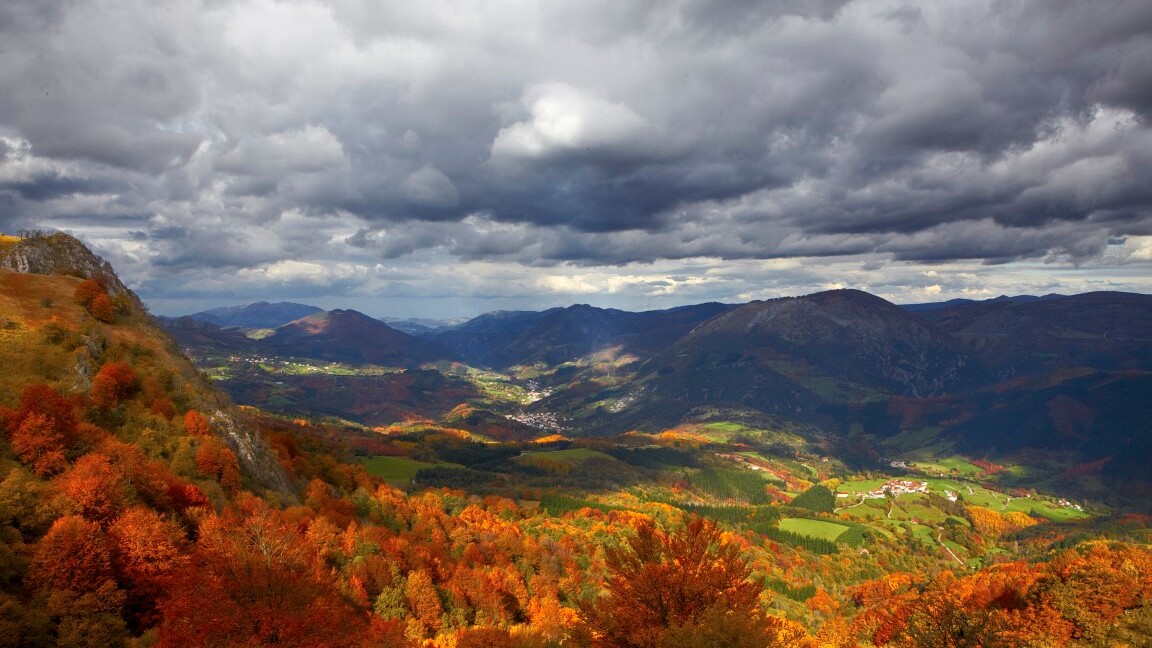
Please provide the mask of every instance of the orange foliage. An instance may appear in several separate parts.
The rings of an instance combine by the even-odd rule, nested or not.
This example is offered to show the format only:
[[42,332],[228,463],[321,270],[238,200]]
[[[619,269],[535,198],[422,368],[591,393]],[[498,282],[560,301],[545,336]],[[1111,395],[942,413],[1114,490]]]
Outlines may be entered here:
[[419,570],[408,573],[404,593],[409,609],[425,634],[436,631],[440,626],[440,616],[443,610],[437,591],[430,575],[425,570]]
[[1022,512],[1012,511],[1001,513],[988,508],[975,506],[966,506],[966,512],[975,530],[982,535],[992,537],[999,537],[1005,533],[1036,525],[1038,521]]
[[76,439],[77,420],[73,403],[51,387],[41,384],[24,387],[16,410],[3,412],[4,427],[12,444],[13,450],[24,463],[30,465],[38,476],[49,476],[66,468],[67,455]]
[[116,311],[110,299],[107,294],[99,294],[89,304],[88,309],[94,318],[104,323],[114,323],[116,316]]
[[241,475],[235,453],[218,439],[213,437],[205,441],[199,448],[195,457],[195,462],[197,466],[205,475],[218,481],[230,495],[236,494],[241,488]]
[[192,555],[192,569],[178,569],[168,595],[161,604],[160,646],[200,647],[204,646],[260,646],[272,644],[290,646],[357,646],[363,644],[369,632],[368,618],[343,599],[329,569],[313,555],[297,529],[259,499],[241,498],[239,510],[205,518],[199,527],[199,539]]
[[103,283],[96,279],[85,279],[75,288],[74,297],[77,302],[86,307],[99,295],[107,295],[106,289]]
[[179,526],[150,509],[138,506],[125,511],[108,529],[114,567],[120,581],[128,587],[127,617],[139,627],[147,627],[155,624],[159,619],[156,609],[157,602],[166,591],[167,584],[174,573],[187,565],[184,534]]
[[112,464],[108,456],[96,453],[90,453],[80,458],[73,467],[59,478],[58,482],[61,492],[71,499],[85,518],[98,522],[110,522],[124,506],[128,497],[129,485],[122,471]]
[[50,419],[42,414],[33,413],[26,417],[10,435],[13,450],[22,461],[30,466],[38,476],[48,476],[62,471],[67,465],[65,454],[65,441],[63,436],[57,432]]
[[86,279],[77,286],[74,295],[75,299],[82,305],[98,320],[105,323],[112,323],[116,316],[116,311],[108,294],[106,287],[103,282],[97,279]]
[[186,433],[190,436],[212,436],[212,432],[207,418],[202,414],[195,410],[189,410],[184,417],[184,425]]
[[40,542],[32,558],[28,579],[38,589],[70,590],[80,592],[91,592],[115,583],[110,552],[105,534],[97,523],[73,515],[58,518]]
[[1079,551],[1067,550],[1049,562],[1032,565],[1010,562],[960,578],[947,571],[922,584],[873,582],[855,590],[868,593],[864,609],[854,622],[856,630],[866,633],[876,645],[918,646],[1003,645],[1068,645],[1074,640],[1098,642],[1123,613],[1140,605],[1152,595],[1152,551],[1144,547],[1095,543]]
[[669,533],[662,532],[649,521],[642,521],[625,547],[607,549],[607,563],[612,572],[605,584],[607,595],[581,608],[581,614],[599,647],[633,647],[666,645],[665,635],[672,633],[675,637],[726,632],[724,644],[766,646],[769,641],[768,629],[760,615],[757,606],[760,587],[748,581],[750,569],[735,546],[722,543],[720,530],[714,523],[702,518],[693,518],[681,528]]
[[113,407],[134,395],[138,388],[138,381],[136,372],[130,365],[119,362],[108,362],[103,365],[92,381],[91,396],[94,405],[102,409],[107,409]]

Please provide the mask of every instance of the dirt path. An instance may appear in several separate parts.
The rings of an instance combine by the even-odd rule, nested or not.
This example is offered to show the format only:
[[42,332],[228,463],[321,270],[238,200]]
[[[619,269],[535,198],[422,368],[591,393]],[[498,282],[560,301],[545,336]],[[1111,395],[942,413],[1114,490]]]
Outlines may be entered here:
[[863,494],[860,499],[857,503],[847,506],[836,508],[835,507],[833,513],[837,513],[837,512],[862,505],[865,502],[866,498]]
[[964,562],[943,542],[942,537],[942,530],[938,530],[937,541],[952,558],[961,566],[966,566]]

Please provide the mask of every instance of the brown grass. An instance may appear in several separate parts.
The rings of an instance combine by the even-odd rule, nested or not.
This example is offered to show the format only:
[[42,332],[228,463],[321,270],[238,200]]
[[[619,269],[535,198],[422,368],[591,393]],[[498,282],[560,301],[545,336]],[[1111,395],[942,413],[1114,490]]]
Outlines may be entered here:
[[45,382],[68,391],[76,380],[76,363],[91,359],[84,343],[85,337],[100,341],[94,348],[104,347],[107,351],[100,360],[133,360],[145,357],[146,373],[170,372],[184,377],[187,386],[195,392],[203,391],[203,387],[188,384],[197,382],[194,369],[186,359],[172,353],[166,337],[153,326],[145,323],[146,315],[131,312],[110,325],[97,321],[75,300],[74,293],[81,280],[72,277],[41,275],[0,271],[0,403],[13,405],[24,385],[36,382]]

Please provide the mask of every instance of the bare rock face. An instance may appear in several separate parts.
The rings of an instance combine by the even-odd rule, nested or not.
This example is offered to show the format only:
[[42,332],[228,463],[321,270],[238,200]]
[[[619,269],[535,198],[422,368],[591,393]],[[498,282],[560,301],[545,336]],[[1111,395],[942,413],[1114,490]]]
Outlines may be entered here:
[[139,300],[120,280],[109,263],[94,253],[76,238],[62,233],[29,233],[18,242],[0,253],[0,269],[33,274],[73,276],[78,278],[102,280],[111,296],[127,296],[139,306]]
[[257,431],[238,423],[229,411],[223,409],[217,409],[210,413],[211,427],[229,446],[236,454],[241,465],[250,477],[267,487],[282,493],[291,493],[294,489],[289,479],[282,469],[265,440]]

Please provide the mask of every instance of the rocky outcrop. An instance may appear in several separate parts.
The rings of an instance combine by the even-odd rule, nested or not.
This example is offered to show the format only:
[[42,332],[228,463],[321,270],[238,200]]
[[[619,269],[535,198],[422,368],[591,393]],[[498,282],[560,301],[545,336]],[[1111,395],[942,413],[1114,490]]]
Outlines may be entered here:
[[84,279],[95,279],[103,282],[111,297],[126,296],[136,305],[143,307],[138,297],[122,283],[109,263],[94,253],[75,237],[62,233],[47,233],[36,232],[25,234],[18,242],[0,251],[0,269],[34,274],[72,276]]
[[243,469],[254,481],[268,488],[283,493],[290,493],[295,490],[293,485],[279,464],[264,438],[256,431],[237,422],[230,412],[224,409],[217,409],[212,411],[209,418],[213,429],[230,447],[236,454]]

